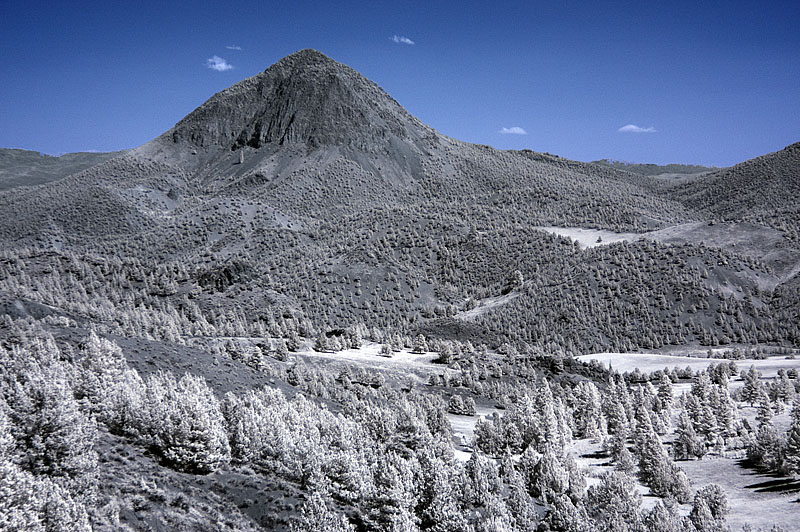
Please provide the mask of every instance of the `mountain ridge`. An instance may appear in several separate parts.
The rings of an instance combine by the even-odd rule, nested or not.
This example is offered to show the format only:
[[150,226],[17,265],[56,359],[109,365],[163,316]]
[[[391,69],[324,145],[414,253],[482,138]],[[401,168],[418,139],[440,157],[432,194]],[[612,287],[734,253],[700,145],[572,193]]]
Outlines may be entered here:
[[[637,341],[636,328],[617,326],[621,315],[628,322],[649,324],[653,332],[647,343],[710,341],[707,328],[730,319],[726,313],[734,307],[745,322],[731,323],[723,339],[792,338],[796,332],[767,318],[773,294],[759,295],[759,287],[774,288],[784,281],[756,260],[760,249],[730,232],[757,230],[766,223],[732,224],[725,232],[702,229],[715,215],[702,203],[687,201],[686,191],[662,179],[530,151],[498,150],[449,138],[422,124],[368,79],[318,52],[303,50],[215,95],[159,137],[123,155],[49,185],[0,193],[0,209],[10,214],[0,220],[0,240],[10,249],[34,248],[167,264],[195,273],[181,279],[183,293],[201,294],[201,311],[218,314],[232,304],[256,321],[265,308],[285,305],[323,327],[342,328],[357,322],[410,331],[506,292],[517,271],[532,283],[512,301],[483,314],[472,327],[477,337],[570,347],[571,351],[631,348]],[[668,242],[622,242],[595,250],[580,250],[569,240],[544,233],[539,227],[575,227],[641,234],[683,225],[693,229],[670,232]],[[772,231],[769,241],[793,250],[797,245]],[[234,292],[249,295],[231,302]],[[779,255],[794,260],[793,251]],[[795,271],[790,263],[781,272]]]

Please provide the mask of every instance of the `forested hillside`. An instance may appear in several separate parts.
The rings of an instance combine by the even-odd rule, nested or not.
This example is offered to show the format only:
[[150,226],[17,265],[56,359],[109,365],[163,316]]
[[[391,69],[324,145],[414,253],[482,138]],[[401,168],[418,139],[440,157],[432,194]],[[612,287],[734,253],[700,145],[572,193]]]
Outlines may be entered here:
[[[0,191],[0,506],[2,530],[220,530],[502,532],[542,531],[719,532],[734,529],[790,531],[800,456],[800,397],[795,357],[800,346],[800,245],[797,239],[798,145],[728,168],[672,179],[650,169],[580,162],[530,150],[504,151],[447,138],[412,116],[376,84],[318,52],[305,49],[215,95],[164,134],[140,147],[59,176]],[[38,160],[2,182],[15,183],[37,173]],[[760,505],[771,510],[758,518],[750,508]]]

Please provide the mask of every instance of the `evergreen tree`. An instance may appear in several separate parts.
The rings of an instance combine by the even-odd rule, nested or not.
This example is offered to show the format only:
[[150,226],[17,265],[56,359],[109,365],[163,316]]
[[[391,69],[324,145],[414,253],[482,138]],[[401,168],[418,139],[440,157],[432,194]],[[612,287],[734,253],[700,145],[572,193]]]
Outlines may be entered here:
[[423,354],[427,352],[429,348],[424,335],[420,334],[415,337],[411,352],[418,354]]
[[660,499],[645,517],[644,523],[648,532],[685,532],[686,530],[683,525],[682,518],[669,508]]
[[662,374],[659,383],[657,395],[660,400],[665,407],[668,408],[672,405],[673,401],[673,389],[672,382],[666,372]]
[[414,512],[419,520],[419,525],[423,530],[462,531],[466,530],[468,526],[464,514],[460,509],[457,497],[457,482],[454,476],[455,468],[450,467],[435,455],[432,449],[421,449],[417,454],[420,463],[421,479],[417,485],[417,499]]
[[3,530],[11,532],[46,532],[40,513],[43,503],[40,487],[34,476],[27,472],[21,470],[8,460],[0,458],[0,524]]
[[498,474],[498,469],[495,461],[489,459],[485,456],[478,452],[473,452],[466,464],[464,469],[468,482],[464,487],[465,494],[465,498],[470,501],[473,505],[486,507],[488,503],[488,499],[492,494],[496,494],[500,492],[502,486]]
[[800,474],[800,395],[795,397],[793,407],[791,414],[791,424],[787,433],[786,443],[784,452],[782,469],[786,474],[795,476]]
[[21,450],[19,463],[25,469],[35,474],[66,478],[77,489],[87,489],[93,486],[97,463],[97,454],[94,449],[97,434],[95,422],[81,411],[64,374],[55,367],[45,367],[40,369],[31,368],[13,382],[12,387],[6,391],[12,429],[17,445]]
[[362,500],[362,513],[366,522],[370,528],[383,531],[399,531],[412,530],[416,517],[413,512],[413,500],[410,490],[410,476],[405,461],[390,453],[378,459],[373,472],[373,481],[366,496]]
[[759,428],[772,424],[773,412],[770,400],[767,394],[762,388],[759,392],[759,395],[757,401],[758,405],[757,410],[756,420]]
[[687,501],[689,497],[689,486],[688,479],[683,471],[672,463],[655,431],[651,429],[642,433],[639,449],[639,476],[641,481],[650,487],[652,494],[662,497],[672,497],[681,502]]
[[768,423],[759,427],[755,436],[749,443],[747,447],[747,457],[754,463],[774,470],[779,468],[783,460],[784,446],[786,442],[778,433],[772,424]]
[[576,506],[570,498],[565,495],[556,495],[552,503],[551,508],[547,514],[542,524],[547,527],[545,530],[550,530],[554,532],[592,532],[591,521],[582,505]]
[[623,445],[618,455],[615,466],[615,469],[625,474],[632,474],[636,469],[636,463],[633,454],[629,450],[626,445]]
[[92,528],[84,504],[71,495],[65,487],[44,476],[37,477],[6,460],[0,458],[0,525],[3,531],[14,532],[91,532]]
[[509,495],[506,503],[514,519],[515,526],[515,530],[520,531],[535,530],[539,521],[534,502],[525,488],[523,480],[521,476],[515,474],[508,482]]
[[689,515],[690,520],[698,532],[726,532],[729,530],[726,523],[726,517],[729,510],[726,496],[720,485],[712,484],[699,489],[695,496],[692,509]]
[[644,532],[644,526],[640,512],[642,500],[641,496],[636,489],[635,483],[625,474],[617,472],[609,472],[602,477],[600,484],[590,487],[587,494],[586,503],[587,512],[594,522],[598,532]]
[[746,374],[743,370],[742,378],[744,379],[744,384],[741,393],[742,400],[750,403],[752,407],[758,399],[763,387],[761,380],[761,373],[752,364]]
[[550,502],[559,495],[566,494],[570,486],[570,472],[561,461],[556,453],[554,448],[549,447],[534,466],[531,477],[529,475],[529,481],[533,481],[529,485],[529,490],[532,495],[541,499],[545,502]]
[[186,374],[177,381],[171,374],[159,373],[148,378],[145,403],[148,416],[147,433],[151,442],[161,453],[165,460],[179,470],[200,473],[209,473],[230,460],[230,448],[224,420],[220,408],[219,402],[202,377]]
[[501,498],[496,495],[490,495],[486,504],[486,508],[478,522],[476,527],[476,532],[514,532],[514,519],[511,515],[506,503]]
[[596,386],[587,380],[579,384],[575,391],[575,405],[573,416],[575,427],[575,434],[577,438],[594,437],[599,437],[599,421],[601,414],[601,401],[600,394]]
[[717,386],[712,393],[712,407],[716,417],[719,433],[726,438],[736,435],[736,430],[737,416],[735,404],[731,398],[727,386]]
[[700,439],[695,431],[692,423],[685,411],[682,411],[679,419],[677,431],[677,437],[673,445],[673,452],[675,459],[682,460],[693,458],[702,458],[706,453],[706,447],[704,442]]
[[290,532],[354,532],[355,528],[347,519],[344,515],[335,513],[329,509],[322,494],[315,490],[308,499],[301,506],[298,518],[290,523]]
[[317,337],[314,344],[314,350],[320,352],[327,352],[331,351],[330,341],[325,332],[320,332]]
[[289,356],[289,350],[286,339],[280,338],[277,341],[276,350],[276,354],[275,356],[277,360],[282,361],[286,361]]

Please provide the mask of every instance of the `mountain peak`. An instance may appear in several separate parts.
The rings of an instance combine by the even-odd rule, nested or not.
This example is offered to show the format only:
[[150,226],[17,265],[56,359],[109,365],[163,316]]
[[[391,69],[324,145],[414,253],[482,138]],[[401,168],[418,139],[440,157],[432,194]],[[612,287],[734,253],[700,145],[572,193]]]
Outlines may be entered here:
[[353,145],[363,148],[396,137],[404,139],[420,137],[421,124],[375,84],[354,70],[313,49],[304,49],[283,58],[261,73],[240,82],[218,93],[178,123],[166,136],[174,143],[187,143],[200,147],[215,146],[233,150],[246,146],[258,148],[268,144],[305,144],[310,147],[325,145]]
[[310,64],[339,64],[334,60],[316,49],[306,48],[308,49],[302,49],[287,56],[278,61],[276,64],[281,63]]

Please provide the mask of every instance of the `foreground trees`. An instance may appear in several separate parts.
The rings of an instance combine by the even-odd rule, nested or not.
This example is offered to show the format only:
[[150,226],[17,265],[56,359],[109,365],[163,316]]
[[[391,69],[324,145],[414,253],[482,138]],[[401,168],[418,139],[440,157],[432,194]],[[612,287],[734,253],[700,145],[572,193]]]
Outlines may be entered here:
[[171,374],[159,373],[150,377],[147,381],[144,405],[147,413],[145,421],[149,440],[161,453],[165,460],[179,470],[200,473],[207,473],[230,461],[230,448],[224,420],[220,408],[219,402],[202,377],[187,374],[177,380]]
[[[59,348],[49,343],[9,353],[0,346],[0,376],[3,380],[0,421],[0,518],[24,530],[63,530],[56,523],[71,522],[75,531],[94,518],[92,498],[75,489],[94,477],[93,449],[97,422],[127,438],[117,440],[154,449],[164,465],[183,472],[204,474],[223,469],[215,481],[233,472],[279,479],[297,493],[293,530],[367,531],[516,532],[535,530],[598,532],[707,532],[725,530],[726,503],[719,487],[698,490],[690,516],[675,515],[673,502],[688,502],[692,497],[685,474],[671,461],[661,440],[666,400],[651,385],[632,390],[620,379],[613,379],[613,395],[586,381],[572,388],[552,379],[494,388],[492,393],[503,394],[504,414],[476,424],[476,450],[466,463],[455,459],[447,413],[448,405],[437,388],[415,394],[388,385],[372,387],[368,378],[340,379],[312,364],[281,369],[274,379],[292,378],[293,389],[284,384],[227,394],[220,400],[203,377],[158,372],[142,380],[115,344],[91,334],[70,357],[52,356]],[[585,471],[570,453],[573,433],[598,441],[607,439],[616,468],[587,490]],[[685,431],[687,453],[700,437],[690,415],[722,397],[706,379],[696,379],[694,408],[684,401],[679,432]],[[644,513],[634,480],[635,476],[666,501]],[[782,456],[788,471],[799,440],[789,431]],[[792,427],[800,436],[800,408],[795,407]]]

